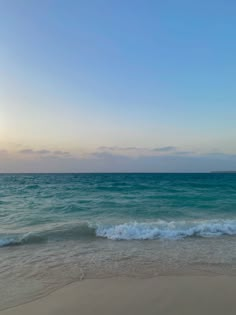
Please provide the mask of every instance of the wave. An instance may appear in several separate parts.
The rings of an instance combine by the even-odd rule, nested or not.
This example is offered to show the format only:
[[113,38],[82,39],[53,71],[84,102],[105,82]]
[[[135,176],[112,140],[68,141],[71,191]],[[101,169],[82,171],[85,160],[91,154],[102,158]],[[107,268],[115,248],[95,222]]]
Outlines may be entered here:
[[121,224],[113,226],[105,227],[98,227],[96,231],[96,236],[104,237],[113,240],[142,240],[165,239],[179,239],[196,236],[199,237],[212,237],[224,235],[236,235],[236,221],[232,220],[228,220],[226,221],[213,221],[191,222],[169,222],[161,221],[157,223],[130,223]]
[[12,245],[14,245],[15,241],[12,239],[0,239],[0,247],[4,247]]
[[159,221],[151,223],[136,223],[138,222],[109,225],[105,225],[101,224],[93,225],[86,223],[72,224],[67,224],[51,227],[51,229],[45,230],[38,232],[32,232],[24,234],[17,234],[7,237],[0,238],[0,247],[41,243],[51,241],[55,241],[76,240],[86,238],[103,238],[111,240],[148,240],[165,239],[176,240],[188,237],[218,237],[224,235],[232,236],[236,234],[236,220],[209,220],[207,221],[174,221],[170,222],[164,221]]
[[21,245],[25,244],[38,243],[44,242],[45,238],[36,234],[32,233],[28,233],[21,236],[22,235],[17,236],[19,235],[12,236],[11,238],[5,237],[7,238],[0,239],[0,247],[4,247]]
[[50,241],[58,241],[79,239],[96,237],[95,228],[86,223],[79,223],[77,224],[70,224],[54,225],[49,228],[36,232],[20,233],[9,236],[0,235],[0,247],[14,246],[21,245],[31,244],[44,243]]

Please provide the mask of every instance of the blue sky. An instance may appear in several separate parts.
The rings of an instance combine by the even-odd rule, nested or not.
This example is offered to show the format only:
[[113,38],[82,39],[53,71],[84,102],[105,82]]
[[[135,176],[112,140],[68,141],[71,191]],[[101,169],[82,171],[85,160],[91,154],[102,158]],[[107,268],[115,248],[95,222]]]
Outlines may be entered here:
[[24,0],[1,0],[0,8],[0,171],[151,171],[208,171],[214,169],[236,169],[236,94],[235,85],[236,65],[235,61],[236,49],[236,3],[232,1],[114,1],[102,0],[98,1]]

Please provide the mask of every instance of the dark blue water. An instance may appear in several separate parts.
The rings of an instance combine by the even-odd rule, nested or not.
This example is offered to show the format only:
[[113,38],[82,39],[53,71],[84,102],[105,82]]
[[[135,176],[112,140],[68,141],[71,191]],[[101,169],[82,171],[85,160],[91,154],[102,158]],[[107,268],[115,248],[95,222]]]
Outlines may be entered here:
[[86,278],[122,275],[129,276],[150,276],[159,274],[200,273],[234,274],[236,263],[235,243],[236,239],[236,174],[26,174],[1,174],[0,179],[0,292],[1,298],[0,307],[4,307],[25,301],[75,280]]

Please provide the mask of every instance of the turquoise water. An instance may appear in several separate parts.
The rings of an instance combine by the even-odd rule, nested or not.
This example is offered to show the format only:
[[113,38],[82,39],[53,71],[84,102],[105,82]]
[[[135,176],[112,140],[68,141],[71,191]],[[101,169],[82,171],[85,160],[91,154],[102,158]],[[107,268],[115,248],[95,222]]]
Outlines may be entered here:
[[29,300],[77,279],[113,276],[151,276],[161,274],[200,273],[234,274],[236,263],[235,243],[236,239],[236,174],[26,174],[1,174],[0,179],[0,291],[1,296],[0,309]]
[[232,174],[64,174],[44,174],[40,175],[0,175],[0,214],[1,218],[0,237],[0,246],[15,245],[27,242],[54,241],[85,237],[101,237],[113,239],[143,239],[178,238],[194,236],[236,235],[236,176]]

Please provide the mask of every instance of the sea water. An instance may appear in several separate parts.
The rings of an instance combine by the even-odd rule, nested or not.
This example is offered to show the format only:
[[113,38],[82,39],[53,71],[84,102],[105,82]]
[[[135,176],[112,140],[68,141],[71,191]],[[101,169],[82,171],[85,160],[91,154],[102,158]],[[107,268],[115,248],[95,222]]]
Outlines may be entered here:
[[0,175],[0,309],[28,301],[46,294],[73,281],[89,278],[100,278],[120,276],[143,277],[171,274],[205,274],[209,275],[222,274],[236,275],[236,174],[212,174],[207,174],[4,174]]

